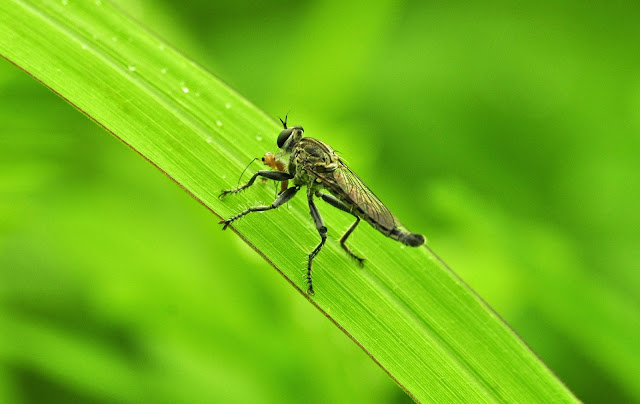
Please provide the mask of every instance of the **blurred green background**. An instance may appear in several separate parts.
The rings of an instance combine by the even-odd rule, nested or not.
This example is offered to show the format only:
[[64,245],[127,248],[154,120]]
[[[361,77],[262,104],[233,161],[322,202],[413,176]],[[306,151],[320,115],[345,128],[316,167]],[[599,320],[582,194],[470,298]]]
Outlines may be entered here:
[[[304,125],[307,134],[332,144],[410,230],[427,234],[431,247],[512,326],[576,395],[586,402],[640,402],[640,208],[640,6],[637,2],[591,3],[544,1],[527,4],[504,2],[369,2],[364,6],[336,1],[290,2],[137,1],[118,1],[121,8],[275,117],[289,113],[289,123]],[[406,402],[411,400],[364,353],[287,284],[269,265],[231,233],[221,233],[216,218],[153,167],[56,96],[7,62],[0,62],[0,402],[291,402]]]

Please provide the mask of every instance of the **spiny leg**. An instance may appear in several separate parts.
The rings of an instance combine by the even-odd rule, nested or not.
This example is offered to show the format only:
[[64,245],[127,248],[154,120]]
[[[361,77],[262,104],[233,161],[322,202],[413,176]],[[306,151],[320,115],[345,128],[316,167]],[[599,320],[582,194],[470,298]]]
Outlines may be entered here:
[[311,215],[315,225],[321,238],[321,240],[317,247],[309,254],[308,266],[307,271],[307,283],[308,285],[307,294],[314,295],[312,280],[312,266],[313,260],[322,248],[325,243],[327,236],[327,229],[324,225],[323,221],[314,203],[313,198],[313,192],[309,188],[308,197],[308,201]]
[[352,257],[357,260],[359,265],[362,267],[364,264],[365,259],[359,256],[352,252],[350,248],[345,244],[347,239],[358,225],[360,221],[360,218],[356,216],[356,220],[340,239],[340,243],[343,249]]
[[286,181],[292,179],[294,176],[287,172],[264,170],[262,170],[255,173],[247,183],[237,188],[233,189],[223,190],[219,196],[220,199],[224,198],[227,194],[239,192],[247,188],[253,184],[258,176],[278,181]]
[[298,185],[293,187],[289,188],[279,195],[273,203],[269,206],[262,206],[254,207],[247,209],[240,213],[226,220],[220,221],[219,224],[224,224],[223,229],[224,230],[233,222],[238,219],[252,212],[263,211],[274,209],[282,205],[292,199],[300,188]]
[[360,266],[363,266],[365,259],[360,257],[353,253],[349,247],[345,244],[347,239],[356,228],[360,221],[360,217],[352,213],[349,207],[333,196],[328,194],[325,194],[319,191],[315,191],[315,195],[321,198],[326,202],[335,207],[345,212],[352,214],[356,219],[356,220],[340,239],[340,243],[342,248],[352,257],[357,260]]

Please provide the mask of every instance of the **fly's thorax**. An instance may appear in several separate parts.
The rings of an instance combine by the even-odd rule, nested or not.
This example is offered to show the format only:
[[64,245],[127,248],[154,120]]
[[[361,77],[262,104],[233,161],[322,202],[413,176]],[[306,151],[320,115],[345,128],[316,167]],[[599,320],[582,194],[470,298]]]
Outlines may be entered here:
[[339,161],[339,158],[332,148],[319,140],[311,138],[302,138],[295,146],[292,151],[292,159],[296,165],[303,169],[305,169],[317,172],[329,172],[336,169]]
[[295,172],[293,181],[295,185],[302,186],[307,186],[311,188],[316,183],[317,177],[310,172],[306,170],[301,169],[297,169]]
[[324,187],[320,178],[322,174],[329,173],[336,169],[339,160],[333,149],[324,143],[312,138],[304,138],[295,144],[292,150],[289,165],[289,172],[294,175],[294,183],[298,185],[305,185],[317,189]]

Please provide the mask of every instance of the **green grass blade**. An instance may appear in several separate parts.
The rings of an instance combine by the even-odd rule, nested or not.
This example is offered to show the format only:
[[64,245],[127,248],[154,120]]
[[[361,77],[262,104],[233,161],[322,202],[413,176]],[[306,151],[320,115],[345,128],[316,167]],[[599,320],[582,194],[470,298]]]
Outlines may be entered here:
[[[256,184],[250,191],[221,201],[216,197],[221,189],[234,186],[241,171],[250,160],[275,149],[275,137],[279,130],[277,123],[214,77],[132,21],[105,1],[30,1],[7,0],[0,3],[0,54],[59,94],[152,163],[212,211],[224,219],[250,205],[269,202],[275,195],[272,185]],[[368,353],[382,368],[416,400],[432,402],[573,402],[578,401],[517,336],[514,332],[427,248],[405,248],[363,224],[353,239],[352,248],[368,260],[362,270],[343,253],[336,240],[352,218],[319,202],[324,219],[330,228],[329,241],[315,263],[315,297],[309,300]],[[307,255],[319,240],[308,214],[304,199],[299,197],[284,208],[263,214],[255,214],[235,224],[235,231],[301,291],[305,289],[303,275]],[[234,268],[214,268],[221,272]]]

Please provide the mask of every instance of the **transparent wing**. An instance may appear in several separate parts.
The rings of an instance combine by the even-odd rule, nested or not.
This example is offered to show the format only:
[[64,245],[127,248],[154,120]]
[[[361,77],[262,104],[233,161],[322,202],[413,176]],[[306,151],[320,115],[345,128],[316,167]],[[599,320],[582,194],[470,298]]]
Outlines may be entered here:
[[349,198],[353,204],[357,206],[368,216],[385,229],[391,230],[400,225],[389,210],[364,183],[340,158],[338,166],[333,172],[333,186],[339,188],[345,196]]

